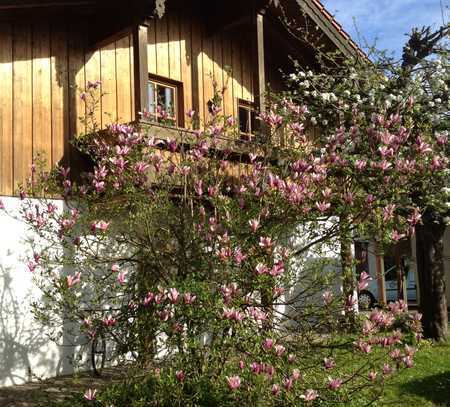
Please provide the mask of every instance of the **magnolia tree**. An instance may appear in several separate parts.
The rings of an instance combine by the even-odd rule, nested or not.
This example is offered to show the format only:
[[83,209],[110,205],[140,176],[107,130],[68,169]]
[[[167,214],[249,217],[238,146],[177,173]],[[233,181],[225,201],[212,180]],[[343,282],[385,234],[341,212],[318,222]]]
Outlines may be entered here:
[[[398,96],[395,114],[374,102],[371,114],[365,114],[359,97],[344,90],[332,94],[314,93],[308,103],[296,97],[307,88],[305,80],[316,85],[322,77],[300,72],[293,79],[300,89],[283,97],[260,117],[270,135],[283,134],[292,138],[292,146],[281,148],[276,142],[231,144],[237,131],[233,118],[221,116],[219,107],[211,106],[211,122],[201,129],[171,140],[156,140],[149,129],[112,124],[107,131],[79,138],[77,146],[92,159],[93,169],[75,184],[69,168],[57,167],[46,173],[36,164],[27,186],[22,189],[23,217],[37,237],[30,243],[34,253],[27,266],[43,293],[43,300],[34,304],[35,315],[50,327],[55,341],[71,334],[87,344],[97,338],[106,338],[114,363],[135,361],[132,365],[144,371],[144,377],[132,386],[120,386],[98,395],[91,389],[84,397],[93,402],[131,406],[133,399],[147,405],[280,405],[349,403],[353,398],[378,398],[386,378],[400,369],[412,367],[414,353],[421,336],[420,314],[409,315],[403,303],[357,316],[355,289],[365,289],[370,277],[364,272],[356,282],[349,260],[340,274],[333,249],[345,251],[352,236],[376,236],[382,244],[411,234],[420,220],[422,207],[413,200],[410,192],[418,188],[433,189],[447,163],[442,153],[446,141],[444,136],[432,137],[418,129],[411,119],[415,101],[408,95]],[[325,127],[330,104],[342,107],[342,124]],[[96,81],[82,96],[85,101],[98,100],[99,85]],[[319,118],[324,125],[321,133],[304,130]],[[64,200],[64,211],[55,208],[54,198]],[[166,113],[159,110],[163,122]]]

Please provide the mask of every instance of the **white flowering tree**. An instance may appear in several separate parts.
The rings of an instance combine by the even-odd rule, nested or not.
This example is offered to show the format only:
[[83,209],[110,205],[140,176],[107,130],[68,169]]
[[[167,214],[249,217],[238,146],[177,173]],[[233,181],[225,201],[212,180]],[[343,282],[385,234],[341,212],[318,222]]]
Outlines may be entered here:
[[[436,167],[446,167],[449,154],[448,145],[449,114],[450,110],[449,93],[450,80],[449,51],[449,25],[433,30],[429,27],[413,29],[404,47],[402,57],[398,62],[373,48],[369,50],[371,61],[360,55],[355,59],[342,63],[342,55],[326,53],[318,46],[316,58],[321,68],[319,74],[306,71],[298,64],[299,72],[290,75],[291,94],[297,102],[308,104],[311,113],[310,122],[322,134],[328,134],[338,128],[348,129],[366,119],[364,136],[369,137],[377,125],[369,120],[382,111],[394,120],[405,103],[411,106],[408,122],[421,134],[421,140],[438,140],[445,147],[441,156],[433,159]],[[417,232],[417,261],[421,294],[421,305],[424,316],[424,331],[426,336],[437,340],[446,339],[448,333],[443,254],[443,235],[449,219],[448,171],[440,179],[433,175],[430,189],[424,194],[419,181],[416,187],[412,186],[409,192],[415,203],[425,208],[422,220],[412,232]],[[406,171],[414,171],[417,162],[404,162],[387,138],[380,154],[387,156],[394,153],[396,161],[393,165],[404,166]],[[316,41],[314,35],[304,28],[296,27],[293,21],[285,21],[300,40],[310,43]],[[377,241],[380,237],[376,232],[372,237]]]

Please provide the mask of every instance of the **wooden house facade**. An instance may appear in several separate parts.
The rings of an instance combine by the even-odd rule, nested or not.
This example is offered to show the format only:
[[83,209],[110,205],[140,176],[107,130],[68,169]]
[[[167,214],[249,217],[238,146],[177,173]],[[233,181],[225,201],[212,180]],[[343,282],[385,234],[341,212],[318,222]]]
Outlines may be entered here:
[[[63,161],[70,164],[69,139],[86,131],[80,119],[85,113],[85,104],[79,97],[89,81],[101,81],[102,100],[97,113],[97,122],[103,127],[112,122],[131,122],[140,118],[140,112],[155,110],[155,98],[161,95],[172,105],[174,126],[183,129],[185,113],[192,109],[196,111],[202,123],[208,120],[208,103],[214,95],[214,84],[219,89],[226,88],[221,106],[224,113],[248,121],[241,127],[251,127],[250,119],[245,117],[247,111],[264,109],[264,96],[268,83],[272,89],[281,90],[283,81],[279,70],[291,70],[290,54],[306,66],[314,63],[313,49],[297,41],[282,24],[280,10],[272,0],[235,1],[167,0],[164,14],[161,19],[154,14],[156,3],[150,0],[111,1],[89,0],[39,0],[2,1],[0,5],[0,195],[9,196],[17,194],[17,185],[27,178],[34,155],[42,153],[51,165]],[[305,0],[303,6],[309,20],[320,27],[329,47],[337,47],[348,53],[355,50],[355,46],[316,0]],[[285,5],[291,15],[301,15],[301,9],[295,0],[288,0]]]

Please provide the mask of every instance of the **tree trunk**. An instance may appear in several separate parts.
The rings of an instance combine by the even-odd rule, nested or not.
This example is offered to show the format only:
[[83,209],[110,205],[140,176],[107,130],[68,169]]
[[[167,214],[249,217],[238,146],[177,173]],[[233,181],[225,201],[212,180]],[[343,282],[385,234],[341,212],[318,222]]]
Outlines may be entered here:
[[[352,237],[347,219],[342,217],[340,220],[340,249],[341,259],[344,305],[347,309],[346,315],[349,326],[350,329],[354,328],[355,322],[355,313],[358,312],[357,296],[355,299],[356,290],[356,286],[352,250],[352,244],[353,242]],[[349,301],[352,299],[357,302],[354,305],[350,306]]]
[[443,252],[445,225],[440,218],[431,213],[425,213],[423,217],[423,225],[416,226],[416,246],[417,268],[421,293],[420,298],[420,309],[423,315],[422,320],[423,328],[425,337],[438,341],[445,341],[448,337],[448,317]]

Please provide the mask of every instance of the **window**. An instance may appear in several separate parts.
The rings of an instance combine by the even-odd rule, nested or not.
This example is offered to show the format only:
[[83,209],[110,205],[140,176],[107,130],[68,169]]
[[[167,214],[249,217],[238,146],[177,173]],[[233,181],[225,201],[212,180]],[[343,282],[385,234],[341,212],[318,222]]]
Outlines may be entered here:
[[182,86],[180,83],[162,78],[151,76],[148,83],[149,117],[150,120],[174,126],[182,126],[182,105],[179,104],[182,99]]
[[239,123],[239,127],[242,139],[249,140],[255,135],[256,125],[256,116],[254,107],[252,103],[241,100],[239,100],[238,105]]

